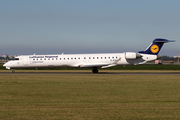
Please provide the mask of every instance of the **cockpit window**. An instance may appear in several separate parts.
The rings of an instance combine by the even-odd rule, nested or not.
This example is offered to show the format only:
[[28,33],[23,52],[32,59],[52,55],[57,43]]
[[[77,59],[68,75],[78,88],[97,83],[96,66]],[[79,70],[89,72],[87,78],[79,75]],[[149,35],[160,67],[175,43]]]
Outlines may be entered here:
[[15,58],[14,60],[19,60],[19,58]]

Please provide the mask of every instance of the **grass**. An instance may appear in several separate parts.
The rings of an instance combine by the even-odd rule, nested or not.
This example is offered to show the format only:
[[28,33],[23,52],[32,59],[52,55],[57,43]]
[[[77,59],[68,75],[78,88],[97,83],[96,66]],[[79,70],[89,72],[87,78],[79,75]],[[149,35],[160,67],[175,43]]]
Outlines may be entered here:
[[0,75],[0,119],[3,120],[30,120],[69,119],[79,120],[83,119],[87,120],[94,119],[100,120],[99,119],[115,120],[120,119],[124,120],[131,119],[154,119],[174,119],[180,119],[180,75],[129,75],[131,76],[123,75],[114,75],[92,75],[94,76],[86,75],[68,75],[70,76],[62,75],[8,75]]

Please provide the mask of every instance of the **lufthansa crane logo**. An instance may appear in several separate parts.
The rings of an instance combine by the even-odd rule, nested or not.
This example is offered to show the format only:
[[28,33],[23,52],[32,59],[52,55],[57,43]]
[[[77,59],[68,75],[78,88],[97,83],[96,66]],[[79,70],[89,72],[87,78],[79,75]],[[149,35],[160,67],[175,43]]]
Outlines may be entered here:
[[157,53],[159,51],[159,47],[158,46],[154,44],[155,45],[152,45],[150,49],[152,53]]

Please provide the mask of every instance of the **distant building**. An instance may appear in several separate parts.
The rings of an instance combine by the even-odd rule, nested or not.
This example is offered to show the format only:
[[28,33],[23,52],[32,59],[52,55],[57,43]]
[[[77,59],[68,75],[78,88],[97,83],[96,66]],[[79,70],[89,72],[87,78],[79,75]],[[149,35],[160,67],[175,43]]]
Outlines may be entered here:
[[13,59],[14,57],[12,55],[8,55],[9,60],[10,59]]
[[162,64],[162,60],[155,60],[155,64]]
[[180,58],[180,56],[173,56],[173,58]]
[[8,55],[6,54],[2,54],[2,57],[6,59]]

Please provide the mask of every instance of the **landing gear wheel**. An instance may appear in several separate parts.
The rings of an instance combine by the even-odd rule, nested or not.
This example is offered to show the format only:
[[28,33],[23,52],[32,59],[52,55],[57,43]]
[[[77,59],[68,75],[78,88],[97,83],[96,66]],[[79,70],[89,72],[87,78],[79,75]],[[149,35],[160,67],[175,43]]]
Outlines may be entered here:
[[92,72],[94,73],[98,73],[98,69],[93,69]]
[[13,68],[12,73],[15,73],[15,70]]

